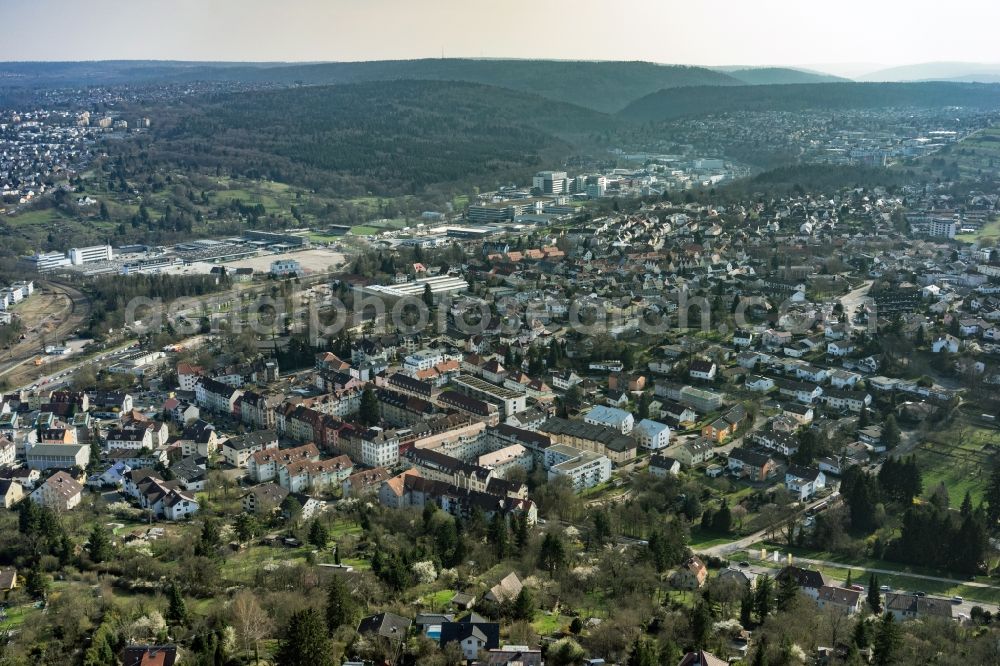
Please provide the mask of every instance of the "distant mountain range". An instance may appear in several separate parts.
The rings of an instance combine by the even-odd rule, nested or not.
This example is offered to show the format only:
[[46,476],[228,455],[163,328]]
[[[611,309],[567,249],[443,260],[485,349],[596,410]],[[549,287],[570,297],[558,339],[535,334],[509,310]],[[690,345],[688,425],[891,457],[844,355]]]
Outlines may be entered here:
[[993,83],[1000,82],[1000,64],[953,62],[929,62],[882,69],[857,77],[860,81],[951,81]]
[[748,85],[789,84],[818,83],[843,82],[850,80],[844,78],[810,70],[798,68],[774,67],[755,67],[732,66],[728,67],[712,67],[711,69],[725,73]]
[[844,82],[812,84],[742,86],[723,89],[715,86],[682,88],[671,90],[662,90],[632,102],[618,114],[619,118],[634,122],[664,121],[684,117],[731,111],[799,111],[807,109],[856,109],[898,107],[939,107],[955,105],[989,108],[1000,106],[1000,85],[950,82],[878,83]]
[[734,67],[720,68],[657,64],[648,62],[456,59],[410,60],[327,63],[210,63],[170,61],[122,61],[39,63],[0,63],[0,87],[53,87],[69,85],[107,85],[131,83],[174,83],[200,80],[260,83],[322,85],[399,80],[465,81],[518,90],[608,113],[618,112],[632,101],[660,90],[692,86],[734,86],[768,84],[820,83],[842,80],[835,77],[799,69],[771,67],[761,68]]

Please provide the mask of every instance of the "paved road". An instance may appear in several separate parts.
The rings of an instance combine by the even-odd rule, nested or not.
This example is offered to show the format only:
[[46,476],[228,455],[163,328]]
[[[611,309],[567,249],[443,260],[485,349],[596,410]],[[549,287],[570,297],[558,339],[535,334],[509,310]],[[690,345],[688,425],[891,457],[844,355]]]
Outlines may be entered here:
[[849,292],[840,298],[840,302],[843,307],[847,322],[851,324],[853,328],[864,328],[853,323],[856,310],[865,300],[868,297],[868,293],[874,281],[869,280],[859,287]]

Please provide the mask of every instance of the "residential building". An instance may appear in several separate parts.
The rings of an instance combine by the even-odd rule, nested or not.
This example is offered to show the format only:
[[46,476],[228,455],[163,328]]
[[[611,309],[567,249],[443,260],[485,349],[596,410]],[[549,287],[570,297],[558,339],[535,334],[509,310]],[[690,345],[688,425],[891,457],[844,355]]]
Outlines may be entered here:
[[630,412],[620,409],[603,405],[596,405],[584,416],[584,422],[589,424],[609,427],[619,432],[623,435],[627,435],[632,431],[634,424],[634,417]]
[[825,487],[825,474],[817,469],[809,468],[796,465],[790,465],[786,471],[785,481],[785,485],[800,501],[811,498],[815,493]]
[[669,446],[670,434],[670,429],[668,425],[649,419],[642,419],[635,427],[633,432],[636,439],[640,445],[647,449],[656,451],[665,448]]
[[78,444],[37,444],[27,449],[25,456],[27,466],[34,469],[44,470],[49,469],[66,469],[77,468],[82,470],[86,468],[90,457],[89,446]]
[[58,471],[43,482],[29,495],[32,502],[59,512],[68,511],[79,505],[82,500],[83,486],[75,479],[64,471]]
[[610,459],[603,455],[587,451],[582,451],[566,445],[557,445],[549,448],[545,451],[546,465],[549,481],[564,476],[570,480],[575,491],[579,492],[605,482],[610,479],[612,466]]
[[668,475],[676,476],[680,472],[681,466],[680,462],[673,458],[661,455],[653,455],[650,459],[648,469],[651,475],[662,479]]
[[825,585],[820,588],[816,599],[817,605],[821,608],[829,608],[841,611],[848,615],[852,615],[861,612],[864,602],[864,597],[860,591],[838,586],[829,586]]

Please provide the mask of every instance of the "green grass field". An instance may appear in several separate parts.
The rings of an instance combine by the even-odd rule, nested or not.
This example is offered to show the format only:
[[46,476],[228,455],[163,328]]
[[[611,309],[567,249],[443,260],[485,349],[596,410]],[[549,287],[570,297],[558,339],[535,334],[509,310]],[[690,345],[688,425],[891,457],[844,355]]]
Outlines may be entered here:
[[969,234],[962,234],[956,235],[956,239],[967,242],[973,242],[984,239],[991,239],[995,241],[1000,241],[1000,218],[997,218],[982,227],[978,232]]
[[561,615],[554,614],[548,611],[537,611],[532,622],[532,626],[539,636],[549,636],[566,628],[572,620],[570,617]]
[[351,228],[350,233],[356,236],[368,236],[380,233],[382,230],[376,227],[364,225],[358,225]]
[[924,494],[931,492],[942,482],[948,490],[951,505],[956,508],[960,506],[966,492],[970,493],[974,504],[981,501],[992,467],[994,447],[1000,447],[1000,431],[967,424],[960,420],[947,429],[929,434],[925,442],[918,446],[914,452],[923,477]]

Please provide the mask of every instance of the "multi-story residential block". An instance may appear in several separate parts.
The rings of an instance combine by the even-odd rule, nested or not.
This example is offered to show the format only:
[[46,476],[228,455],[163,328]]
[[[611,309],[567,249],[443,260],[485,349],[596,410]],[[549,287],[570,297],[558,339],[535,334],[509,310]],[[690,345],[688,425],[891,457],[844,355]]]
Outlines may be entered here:
[[310,443],[303,446],[287,449],[280,449],[270,448],[259,451],[251,455],[248,462],[248,471],[251,479],[258,483],[277,479],[280,467],[295,462],[303,460],[319,461],[320,455],[319,451],[315,444]]

